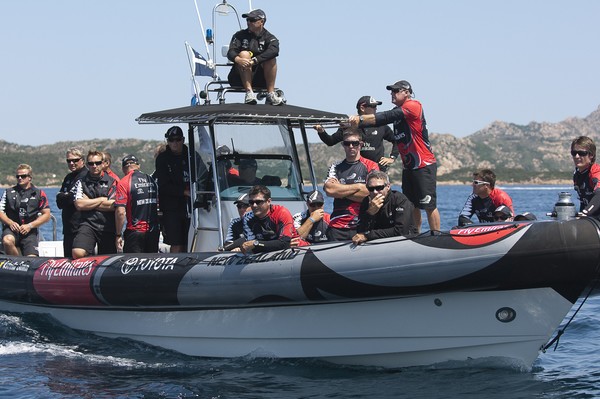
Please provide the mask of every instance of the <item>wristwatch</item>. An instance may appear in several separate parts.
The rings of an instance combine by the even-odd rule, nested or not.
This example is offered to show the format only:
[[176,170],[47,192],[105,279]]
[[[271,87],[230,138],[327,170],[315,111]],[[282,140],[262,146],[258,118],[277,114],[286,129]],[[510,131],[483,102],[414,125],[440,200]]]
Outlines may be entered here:
[[253,246],[256,247],[262,246],[258,240],[254,240],[253,242]]

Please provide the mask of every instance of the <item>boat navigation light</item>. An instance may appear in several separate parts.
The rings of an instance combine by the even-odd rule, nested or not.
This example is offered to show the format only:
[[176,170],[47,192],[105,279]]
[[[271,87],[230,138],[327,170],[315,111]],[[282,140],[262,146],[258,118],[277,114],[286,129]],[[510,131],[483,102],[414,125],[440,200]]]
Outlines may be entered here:
[[230,10],[229,11],[230,6],[228,5],[226,0],[222,0],[224,1],[220,4],[216,6],[215,11],[218,14],[223,16],[227,16]]
[[513,321],[516,317],[516,311],[513,309],[509,307],[505,307],[498,309],[496,312],[496,317],[500,322],[507,323]]

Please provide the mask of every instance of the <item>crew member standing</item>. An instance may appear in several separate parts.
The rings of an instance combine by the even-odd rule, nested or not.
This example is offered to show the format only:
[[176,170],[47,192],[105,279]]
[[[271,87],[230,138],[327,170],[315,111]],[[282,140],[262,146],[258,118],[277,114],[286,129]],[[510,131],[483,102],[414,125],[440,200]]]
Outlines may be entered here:
[[4,249],[8,255],[38,256],[38,228],[50,219],[51,214],[47,197],[44,191],[32,185],[32,167],[26,164],[19,164],[16,171],[17,185],[5,191],[0,200],[0,220],[3,224],[2,241]]
[[[157,207],[158,203],[158,187],[155,181],[151,176],[140,171],[140,163],[135,155],[128,155],[122,159],[122,169],[125,176],[120,181],[117,187],[115,203],[116,243],[117,250],[126,253],[158,253],[159,237],[160,232]],[[126,224],[125,232],[122,230]]]
[[380,170],[375,162],[361,157],[360,150],[362,143],[361,133],[354,129],[348,129],[344,134],[342,142],[345,154],[345,158],[330,167],[329,173],[324,185],[324,190],[327,195],[334,198],[333,207],[327,236],[330,241],[336,241],[351,240],[356,232],[360,205],[364,198],[368,196],[366,181],[368,173],[374,170]]
[[188,233],[191,214],[190,191],[190,183],[188,153],[188,148],[184,144],[183,130],[178,126],[172,126],[166,131],[167,148],[156,157],[154,176],[158,182],[160,208],[162,215],[164,242],[170,245],[170,252],[178,253],[187,251]]
[[[360,128],[363,138],[363,144],[361,148],[361,156],[377,163],[381,171],[386,171],[398,156],[399,152],[392,129],[387,125],[382,125],[384,126]],[[370,96],[362,96],[358,101],[356,106],[358,115],[376,114],[377,106],[383,103]],[[328,135],[324,128],[320,125],[315,125],[314,128],[317,132],[322,142],[329,146],[332,146],[342,141],[344,129],[340,128],[331,135]],[[385,149],[383,141],[385,140],[392,144],[391,152],[389,157],[384,156]]]
[[57,207],[62,210],[63,238],[63,253],[65,257],[71,257],[72,253],[72,244],[80,222],[80,213],[75,207],[74,202],[75,194],[73,189],[77,181],[81,179],[87,174],[88,170],[85,166],[84,156],[81,150],[77,148],[69,148],[66,153],[66,162],[70,171],[65,177],[59,191],[56,196]]
[[98,254],[111,254],[116,253],[115,238],[114,198],[117,182],[103,171],[103,154],[98,151],[89,151],[87,157],[87,163],[89,171],[82,180],[77,181],[74,188],[75,196],[75,208],[81,212],[81,221],[73,242],[72,254],[74,259],[80,258],[94,253],[94,249],[97,245]]
[[420,230],[421,222],[421,209],[426,211],[430,230],[440,230],[440,216],[437,206],[436,178],[437,170],[436,159],[431,148],[422,105],[419,101],[413,99],[413,89],[409,82],[402,80],[386,87],[391,92],[392,102],[396,107],[389,111],[379,112],[372,115],[355,115],[350,117],[351,125],[361,127],[386,125],[393,122],[395,137],[403,163],[402,184],[403,192],[413,204],[415,208],[413,215],[416,227]]

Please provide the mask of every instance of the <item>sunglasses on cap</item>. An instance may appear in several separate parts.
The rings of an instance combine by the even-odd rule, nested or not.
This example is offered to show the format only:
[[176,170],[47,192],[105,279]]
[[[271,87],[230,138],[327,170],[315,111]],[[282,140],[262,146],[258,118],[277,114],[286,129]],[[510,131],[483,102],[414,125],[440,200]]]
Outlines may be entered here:
[[485,181],[479,180],[473,180],[472,184],[475,185],[489,185],[490,183]]
[[571,154],[573,157],[577,155],[581,156],[579,157],[584,157],[589,155],[590,153],[588,151],[582,150],[573,150],[572,149]]

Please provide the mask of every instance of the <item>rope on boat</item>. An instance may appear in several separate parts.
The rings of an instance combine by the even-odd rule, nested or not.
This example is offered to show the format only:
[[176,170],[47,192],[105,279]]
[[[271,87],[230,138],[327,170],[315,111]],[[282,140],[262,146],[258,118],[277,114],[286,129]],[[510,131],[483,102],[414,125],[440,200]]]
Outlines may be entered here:
[[553,351],[556,351],[559,343],[560,338],[563,334],[583,305],[587,300],[598,284],[599,277],[598,271],[596,274],[596,278],[594,284],[590,288],[587,294],[578,307],[566,324],[557,333],[555,337],[551,340],[541,349],[545,353],[548,348],[555,344]]
[[[569,320],[564,327],[559,330],[554,338],[548,342],[545,346],[542,347],[542,352],[544,352],[555,343],[554,352],[557,348],[559,343],[560,338],[564,333],[566,329],[572,321],[583,305],[587,300],[598,284],[600,280],[600,262],[597,263],[596,269],[596,273],[595,280],[593,284],[590,288],[587,294],[577,309],[573,314]],[[597,220],[594,224],[596,225],[596,231],[600,239],[600,229]]]

